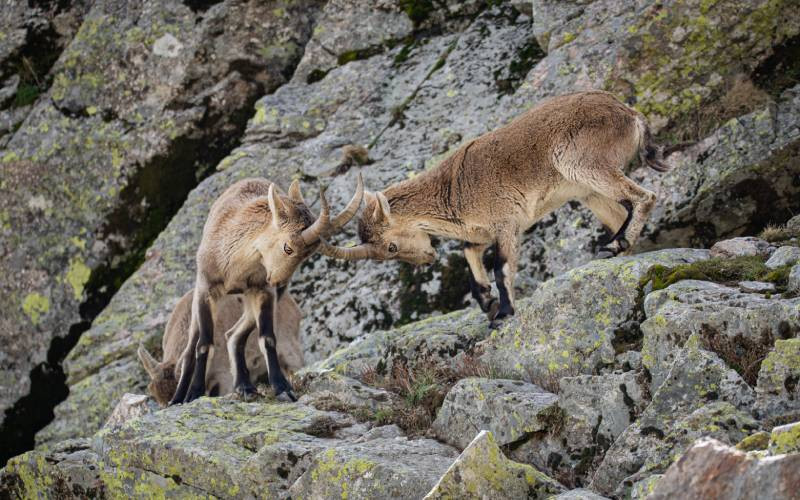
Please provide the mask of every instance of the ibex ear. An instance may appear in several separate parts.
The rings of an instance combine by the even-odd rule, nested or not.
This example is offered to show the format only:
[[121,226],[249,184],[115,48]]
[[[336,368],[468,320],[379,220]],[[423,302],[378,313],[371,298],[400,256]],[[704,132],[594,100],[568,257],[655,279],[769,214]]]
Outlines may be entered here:
[[289,189],[288,194],[291,200],[295,202],[300,204],[305,205],[305,202],[300,191],[299,180],[295,179],[291,184]]
[[275,184],[271,182],[268,192],[268,202],[270,210],[272,214],[272,221],[275,228],[280,227],[281,223],[285,218],[287,213],[287,208],[281,199],[277,191]]
[[142,364],[147,372],[151,378],[157,378],[158,373],[157,367],[159,363],[154,359],[144,346],[145,345],[140,344],[137,351],[137,354]]
[[378,201],[378,205],[376,208],[376,215],[378,210],[380,210],[382,218],[388,221],[391,215],[391,211],[389,203],[385,195],[381,192],[377,192],[376,195]]

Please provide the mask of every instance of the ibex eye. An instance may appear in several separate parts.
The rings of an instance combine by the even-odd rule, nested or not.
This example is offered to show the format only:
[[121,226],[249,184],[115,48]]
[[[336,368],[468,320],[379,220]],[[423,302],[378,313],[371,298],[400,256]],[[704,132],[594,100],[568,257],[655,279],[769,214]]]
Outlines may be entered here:
[[285,243],[283,248],[286,254],[288,255],[292,255],[294,251],[293,250],[291,247],[289,247],[287,243]]
[[397,251],[397,247],[395,243],[390,243],[388,247],[388,251],[391,253],[396,253]]

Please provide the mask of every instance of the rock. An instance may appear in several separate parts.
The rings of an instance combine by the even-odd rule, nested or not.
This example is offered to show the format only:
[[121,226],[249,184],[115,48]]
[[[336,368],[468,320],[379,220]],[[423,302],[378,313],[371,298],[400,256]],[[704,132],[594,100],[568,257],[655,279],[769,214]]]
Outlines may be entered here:
[[731,366],[736,368],[750,384],[755,385],[760,361],[771,349],[775,339],[797,336],[800,331],[800,299],[785,299],[773,298],[742,292],[735,288],[704,281],[684,280],[658,291],[648,294],[644,301],[644,308],[647,319],[640,324],[644,337],[642,351],[644,365],[652,376],[651,391],[656,391],[666,376],[677,352],[694,333],[705,348],[714,351]]
[[665,380],[653,395],[651,402],[637,421],[626,429],[608,450],[594,475],[591,485],[592,489],[606,495],[625,496],[634,483],[649,475],[665,471],[674,456],[686,450],[694,440],[702,436],[711,436],[733,445],[760,426],[748,412],[754,401],[753,391],[736,372],[730,369],[714,354],[699,348],[699,338],[695,335],[686,343],[686,347],[678,352]]
[[467,378],[459,381],[450,389],[431,427],[438,438],[461,449],[465,449],[480,431],[487,430],[497,437],[497,443],[501,446],[516,442],[531,433],[548,430],[552,426],[562,426],[563,417],[557,406],[558,397],[533,384],[512,380],[476,378]]
[[793,423],[773,428],[771,432],[768,448],[769,453],[773,455],[786,454],[796,454],[800,453],[800,421]]
[[800,368],[800,338],[777,340],[773,350],[769,353],[761,364],[756,389],[756,399],[755,408],[760,417],[776,422],[781,422],[788,418],[800,416]]
[[787,229],[796,233],[800,233],[800,214],[794,216],[786,222],[785,226]]
[[564,436],[572,449],[577,450],[595,444],[602,450],[607,449],[628,426],[632,424],[645,405],[645,394],[635,372],[594,376],[565,377],[560,380],[559,407],[563,409],[568,417],[567,423],[564,427]]
[[737,237],[717,242],[710,248],[710,256],[713,258],[729,258],[745,256],[752,256],[769,257],[773,250],[769,242],[753,237]]
[[485,363],[547,388],[551,380],[564,376],[593,373],[599,366],[614,364],[616,349],[631,340],[624,337],[631,330],[637,335],[635,323],[639,318],[640,280],[653,264],[674,265],[706,258],[708,252],[688,249],[674,249],[611,259],[594,261],[551,279],[540,285],[530,297],[517,301],[515,316],[509,320],[485,342],[482,359]]
[[293,498],[336,498],[417,499],[422,498],[445,472],[457,455],[454,449],[429,439],[409,440],[405,438],[379,439],[368,442],[332,447],[314,456],[308,469],[289,489],[289,495]]
[[789,274],[787,282],[787,290],[792,293],[796,294],[800,294],[800,263],[792,267]]
[[144,395],[125,393],[114,409],[103,427],[118,427],[130,420],[152,412],[158,410],[158,405],[148,396]]
[[647,498],[654,490],[658,482],[663,476],[663,474],[653,474],[634,483],[631,489],[630,496],[631,500],[639,500]]
[[[297,64],[319,5],[312,0],[291,3],[280,10],[264,3],[224,1],[205,11],[195,11],[181,1],[171,0],[152,5],[137,1],[121,11],[115,1],[74,2],[87,12],[62,51],[47,52],[48,60],[58,59],[42,81],[53,82],[36,100],[22,124],[0,152],[2,170],[0,186],[0,309],[0,336],[6,356],[0,359],[0,415],[30,390],[30,371],[45,361],[51,344],[59,346],[52,354],[63,358],[74,339],[63,345],[64,337],[77,338],[129,273],[145,260],[145,251],[208,168],[220,161],[239,141],[255,99],[284,83]],[[154,277],[145,299],[129,302],[117,314],[133,321],[106,332],[111,341],[100,346],[84,344],[73,355],[90,357],[68,383],[73,386],[121,357],[120,344],[130,360],[138,342],[161,332],[164,321],[141,320],[141,308],[148,303],[162,316],[167,301],[191,288],[192,263],[181,272]],[[98,397],[103,415],[76,415],[70,431],[51,432],[50,437],[90,434],[102,424],[122,393],[144,389],[141,383],[117,388]],[[173,58],[152,53],[155,42],[171,47]],[[260,48],[278,45],[287,50],[266,54]],[[144,380],[139,367],[133,380]]]
[[392,396],[388,391],[367,386],[359,381],[339,374],[332,371],[317,373],[309,373],[309,379],[306,383],[306,394],[302,396],[301,402],[317,407],[334,404],[353,409],[360,408],[367,408],[371,410],[375,410],[391,402]]
[[787,499],[795,498],[800,484],[800,476],[796,473],[800,468],[800,453],[765,459],[756,458],[730,447],[715,439],[704,438],[699,440],[676,462],[667,471],[648,498],[654,500],[677,498],[694,499],[721,498],[756,499],[760,498]]
[[773,283],[754,281],[742,281],[737,284],[739,288],[742,292],[749,293],[759,293],[763,294],[775,292],[776,288]]
[[426,496],[425,500],[460,498],[518,498],[541,499],[549,498],[564,491],[564,486],[529,465],[521,464],[506,459],[490,431],[482,430],[474,438]]
[[588,489],[580,488],[565,492],[550,498],[553,500],[606,500],[606,497],[599,495]]
[[521,13],[529,17],[533,16],[532,15],[532,2],[529,0],[512,0],[511,3],[512,6]]
[[782,246],[777,249],[765,263],[766,266],[774,269],[778,267],[795,264],[800,262],[800,247],[790,246]]

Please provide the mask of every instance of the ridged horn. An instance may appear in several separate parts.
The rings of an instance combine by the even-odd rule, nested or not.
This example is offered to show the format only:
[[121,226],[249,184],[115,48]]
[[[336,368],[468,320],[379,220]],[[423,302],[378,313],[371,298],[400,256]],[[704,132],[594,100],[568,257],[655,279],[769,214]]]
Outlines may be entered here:
[[364,244],[348,248],[331,245],[324,241],[323,241],[318,251],[325,256],[337,259],[351,261],[369,259],[372,252],[370,247]]
[[302,231],[301,236],[305,245],[310,245],[316,243],[320,238],[324,234],[328,231],[330,227],[329,208],[328,203],[325,197],[325,188],[320,186],[320,196],[321,210],[320,214],[311,226]]
[[331,224],[331,230],[325,234],[329,235],[339,230],[353,218],[357,212],[363,200],[364,190],[363,180],[361,173],[358,173],[356,191],[351,199],[344,209],[334,219]]

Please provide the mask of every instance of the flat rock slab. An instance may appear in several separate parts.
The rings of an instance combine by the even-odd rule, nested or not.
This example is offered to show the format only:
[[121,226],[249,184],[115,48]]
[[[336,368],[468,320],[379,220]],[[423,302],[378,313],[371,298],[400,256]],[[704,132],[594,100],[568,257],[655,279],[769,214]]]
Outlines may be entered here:
[[558,397],[533,384],[514,380],[475,378],[465,378],[455,384],[448,393],[432,427],[438,438],[462,449],[470,443],[480,431],[487,430],[497,437],[497,442],[502,446],[516,441],[533,432],[547,430],[553,418],[561,418],[557,407]]
[[293,498],[367,498],[379,500],[404,499],[417,500],[426,494],[458,456],[458,452],[453,448],[429,439],[410,440],[403,438],[378,438],[365,443],[355,443],[332,447],[315,455],[306,471],[289,489],[289,495]]
[[737,237],[717,242],[713,245],[710,250],[711,257],[729,258],[747,256],[752,256],[769,257],[774,248],[769,242],[755,237]]
[[513,498],[544,499],[564,491],[564,487],[556,481],[529,465],[513,462],[505,457],[490,431],[483,430],[477,435],[424,498],[428,500],[441,500],[474,498],[489,499]]
[[679,498],[688,500],[723,499],[760,499],[783,500],[796,499],[800,486],[800,454],[783,455],[761,459],[735,449],[711,438],[704,438],[699,440],[676,462],[672,465],[655,485],[654,490],[647,498],[651,500],[669,500]]

